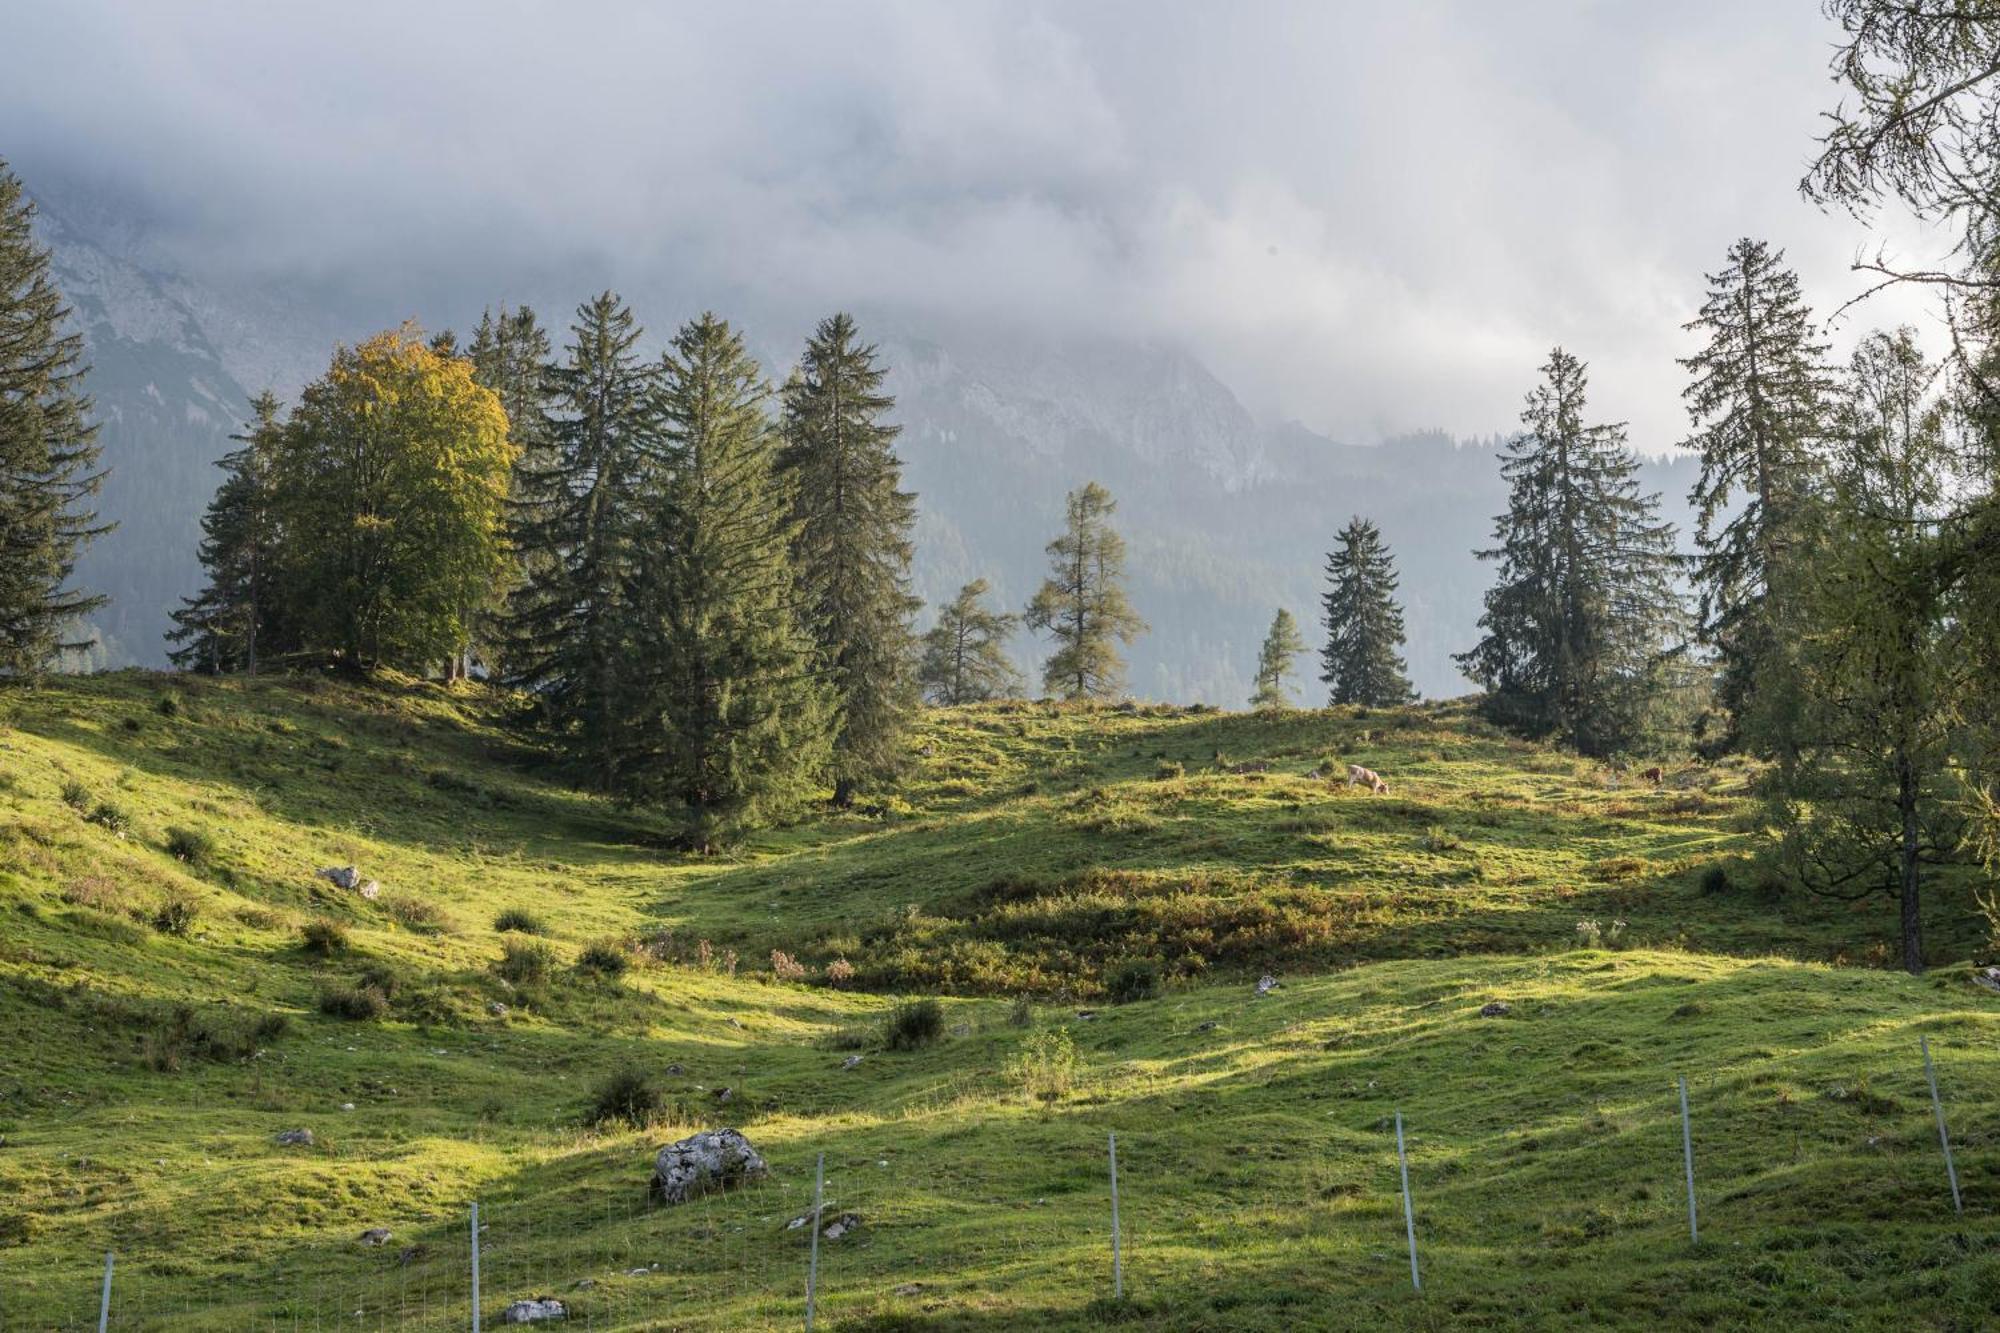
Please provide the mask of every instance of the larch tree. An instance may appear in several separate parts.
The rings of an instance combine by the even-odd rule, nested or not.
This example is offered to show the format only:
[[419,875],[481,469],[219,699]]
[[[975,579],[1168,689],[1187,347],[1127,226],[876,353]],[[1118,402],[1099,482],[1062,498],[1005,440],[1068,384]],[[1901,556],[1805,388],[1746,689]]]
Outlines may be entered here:
[[547,370],[538,433],[516,468],[509,528],[523,577],[508,596],[506,681],[530,694],[558,745],[591,782],[607,787],[614,783],[617,740],[623,724],[622,669],[626,659],[627,589],[637,570],[635,543],[639,498],[661,465],[659,370],[634,350],[642,334],[631,309],[608,291],[579,306],[562,358]]
[[510,480],[505,530],[508,540],[507,567],[480,604],[469,613],[472,622],[471,649],[464,660],[454,663],[454,674],[468,674],[476,657],[496,676],[506,677],[503,659],[508,650],[508,607],[513,593],[534,580],[549,567],[548,552],[519,540],[552,510],[556,496],[545,488],[554,474],[546,407],[551,341],[531,308],[525,306],[510,310],[502,304],[497,313],[484,311],[466,352],[478,382],[496,394],[505,413],[516,459]]
[[1295,659],[1306,647],[1296,622],[1287,609],[1279,608],[1260,649],[1251,703],[1254,708],[1261,710],[1280,710],[1292,707],[1294,703],[1286,684],[1294,669]]
[[1049,633],[1058,646],[1043,665],[1044,688],[1066,699],[1102,699],[1119,695],[1125,686],[1125,664],[1118,646],[1132,641],[1148,627],[1130,606],[1123,585],[1125,549],[1123,540],[1109,524],[1117,504],[1106,489],[1094,481],[1067,495],[1064,532],[1046,547],[1052,571],[1030,603],[1024,620],[1032,628]]
[[1921,897],[1925,866],[1960,860],[1967,841],[1963,725],[1976,675],[1950,601],[1952,545],[1942,521],[1951,468],[1940,405],[1930,390],[1933,373],[1907,330],[1865,338],[1850,364],[1833,444],[1829,497],[1809,510],[1808,559],[1801,564],[1804,633],[1798,651],[1801,703],[1797,757],[1766,781],[1783,853],[1797,878],[1818,892],[1856,899],[1883,892],[1899,902],[1902,965],[1914,974],[1924,967]]
[[1701,472],[1689,498],[1696,514],[1694,579],[1699,591],[1699,633],[1721,659],[1716,701],[1725,720],[1721,735],[1707,738],[1713,750],[1744,743],[1768,755],[1787,753],[1796,699],[1788,660],[1798,629],[1788,605],[1792,527],[1815,486],[1817,440],[1824,430],[1829,392],[1824,352],[1793,272],[1783,266],[1783,253],[1747,237],[1731,247],[1724,270],[1708,276],[1710,290],[1697,318],[1684,327],[1705,335],[1705,347],[1680,363],[1693,377],[1683,394],[1695,431],[1684,443],[1701,457]]
[[1640,741],[1661,688],[1660,668],[1682,629],[1683,611],[1672,583],[1673,529],[1657,517],[1658,497],[1640,494],[1623,425],[1587,423],[1587,368],[1558,347],[1542,368],[1543,382],[1527,397],[1522,431],[1503,453],[1502,471],[1510,486],[1508,510],[1496,519],[1496,547],[1477,554],[1500,565],[1495,584],[1486,594],[1482,641],[1455,660],[1486,691],[1485,710],[1494,720],[1533,736],[1552,736],[1586,754],[1610,754]]
[[104,600],[69,587],[76,556],[82,544],[102,531],[88,505],[102,483],[95,429],[84,389],[83,337],[69,328],[69,312],[49,275],[49,254],[32,236],[33,206],[22,185],[0,159],[0,680],[36,677],[49,667],[62,648],[78,646],[63,637]]
[[936,624],[923,636],[918,683],[937,704],[958,705],[1011,696],[1019,690],[1022,678],[1005,651],[1005,643],[1019,625],[1018,617],[990,609],[984,602],[989,587],[982,577],[964,585],[952,600],[940,609]]
[[1355,516],[1339,535],[1337,547],[1327,556],[1326,573],[1329,587],[1322,597],[1326,634],[1321,679],[1329,687],[1329,703],[1392,706],[1408,702],[1413,696],[1401,650],[1405,642],[1403,611],[1395,596],[1399,583],[1392,556],[1373,522]]
[[802,622],[791,556],[793,531],[783,486],[775,471],[778,437],[766,413],[769,389],[738,335],[721,319],[706,313],[677,332],[662,371],[660,464],[641,496],[635,559],[627,581],[631,641],[627,655],[634,700],[620,728],[619,787],[628,797],[683,812],[692,842],[712,847],[746,826],[784,817],[818,790],[829,760],[835,711],[811,634]]
[[198,554],[205,576],[205,586],[171,615],[177,627],[168,634],[170,660],[181,669],[218,674],[240,672],[256,675],[262,663],[281,649],[276,628],[281,607],[275,587],[278,566],[277,533],[270,496],[271,465],[282,428],[278,398],[267,390],[252,400],[252,419],[246,432],[231,437],[240,445],[217,462],[225,473],[204,516]]
[[776,462],[791,505],[794,561],[804,619],[818,644],[839,717],[833,747],[834,802],[846,807],[857,792],[893,779],[904,765],[906,730],[918,699],[911,620],[920,603],[909,591],[915,497],[901,488],[901,464],[894,447],[900,429],[887,421],[895,400],[881,390],[886,373],[873,346],[860,341],[852,318],[842,312],[820,321],[783,393],[783,444]]
[[412,327],[337,349],[327,373],[306,387],[271,451],[271,507],[282,532],[280,572],[286,611],[304,650],[326,652],[352,671],[382,665],[415,671],[462,653],[469,638],[466,609],[477,604],[502,568],[504,507],[513,452],[499,398],[475,382],[469,361],[434,351]]

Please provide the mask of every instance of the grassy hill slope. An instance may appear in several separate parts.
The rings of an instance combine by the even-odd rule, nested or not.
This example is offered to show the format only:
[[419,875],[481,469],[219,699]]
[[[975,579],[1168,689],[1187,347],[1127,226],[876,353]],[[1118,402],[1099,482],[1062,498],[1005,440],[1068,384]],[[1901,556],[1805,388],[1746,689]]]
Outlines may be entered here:
[[[1659,790],[1492,733],[1455,708],[1263,718],[1161,709],[977,708],[928,718],[921,769],[891,808],[779,830],[729,860],[683,857],[652,821],[546,780],[476,692],[115,675],[6,699],[0,837],[0,1305],[9,1328],[85,1327],[104,1249],[117,1249],[120,1327],[464,1327],[468,1204],[484,1207],[486,1313],[524,1295],[561,1295],[589,1328],[795,1327],[806,1281],[802,1211],[823,1151],[831,1206],[863,1221],[822,1250],[822,1328],[1248,1328],[1700,1326],[1755,1321],[1965,1329],[1994,1321],[2000,1005],[1948,965],[1921,981],[1864,966],[1890,917],[1760,888],[1747,865],[1742,771],[1683,769]],[[772,1161],[762,1186],[672,1210],[645,1207],[651,1151],[696,1127],[737,1125]],[[647,1129],[586,1127],[593,1090],[623,1069],[649,1074],[667,1100]],[[880,1048],[889,990],[946,991],[944,1039],[917,1051]],[[1925,1032],[1937,1053],[1968,1212],[1954,1219],[1915,1043]],[[1409,1292],[1391,1117],[1405,1115],[1426,1293]],[[1688,1245],[1674,1077],[1690,1079],[1704,1236]],[[1118,1134],[1127,1303],[1111,1304],[1105,1138]],[[1941,892],[1929,928],[1941,962],[1968,956],[1981,935],[1965,901]],[[1349,794],[1307,774],[1352,758],[1385,772],[1392,796]],[[1136,962],[1167,981],[1159,998],[1106,1003]],[[313,873],[350,862],[383,887],[372,902]],[[808,981],[774,979],[771,950],[795,956]]]

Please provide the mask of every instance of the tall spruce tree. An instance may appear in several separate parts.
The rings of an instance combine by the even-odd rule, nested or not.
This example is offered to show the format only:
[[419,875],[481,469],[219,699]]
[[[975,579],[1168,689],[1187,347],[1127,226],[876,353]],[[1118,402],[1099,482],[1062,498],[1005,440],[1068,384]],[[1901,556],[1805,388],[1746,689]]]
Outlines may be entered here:
[[68,587],[79,547],[102,530],[87,505],[102,483],[95,432],[83,386],[85,371],[82,335],[67,329],[69,312],[49,276],[49,255],[32,237],[33,208],[21,183],[0,159],[0,680],[39,676],[67,644],[63,633],[104,600]]
[[627,586],[637,571],[635,536],[639,498],[660,465],[659,370],[633,350],[642,335],[631,310],[608,290],[579,306],[561,362],[547,369],[538,441],[531,441],[516,468],[510,519],[511,539],[525,578],[508,595],[506,680],[532,694],[558,744],[591,781],[605,787],[614,783],[617,743],[625,710],[620,681],[626,657]]
[[1697,318],[1684,327],[1707,335],[1703,350],[1681,362],[1693,378],[1683,393],[1695,430],[1685,443],[1701,457],[1701,473],[1688,499],[1695,509],[1700,633],[1721,657],[1717,699],[1725,719],[1722,734],[1707,738],[1711,748],[1726,748],[1742,741],[1767,754],[1787,751],[1795,695],[1788,660],[1798,632],[1787,605],[1792,526],[1815,485],[1815,444],[1824,429],[1829,393],[1824,354],[1795,275],[1764,242],[1746,238],[1731,247],[1725,269],[1708,277],[1710,292]]
[[553,472],[546,407],[551,342],[531,307],[510,310],[502,304],[497,313],[484,311],[466,352],[473,365],[475,380],[498,396],[506,416],[517,462],[511,474],[505,528],[508,540],[507,568],[481,605],[468,614],[472,624],[471,652],[454,669],[459,675],[469,671],[475,656],[504,678],[509,630],[508,604],[515,591],[535,582],[551,565],[550,553],[519,540],[538,522],[548,516],[557,497],[547,489]]
[[713,314],[704,314],[678,331],[664,367],[661,397],[662,465],[647,483],[626,595],[630,607],[627,669],[633,683],[633,706],[620,726],[618,784],[632,798],[684,810],[695,842],[710,847],[746,826],[780,817],[800,806],[821,780],[829,760],[834,711],[811,635],[800,621],[785,490],[775,472],[776,434],[765,413],[769,390],[737,333]]
[[1113,698],[1125,688],[1125,665],[1116,645],[1130,642],[1148,628],[1129,604],[1123,586],[1125,544],[1108,522],[1117,505],[1107,490],[1094,481],[1067,496],[1064,532],[1047,546],[1052,571],[1031,602],[1024,619],[1030,627],[1050,633],[1058,646],[1044,664],[1044,688],[1067,699]]
[[914,496],[900,489],[901,465],[893,447],[900,429],[886,421],[895,401],[881,389],[886,373],[873,346],[859,342],[853,318],[841,312],[820,322],[783,394],[783,444],[777,462],[791,502],[794,559],[805,620],[820,648],[839,716],[833,752],[834,803],[848,805],[856,791],[892,779],[903,766],[907,724],[917,702],[911,618],[921,603],[909,591]]
[[1502,473],[1510,484],[1509,510],[1496,519],[1496,547],[1477,554],[1501,564],[1495,586],[1485,595],[1484,639],[1456,659],[1468,676],[1487,690],[1486,710],[1495,720],[1534,736],[1553,736],[1587,754],[1606,754],[1639,742],[1661,689],[1659,665],[1680,632],[1682,611],[1671,581],[1673,528],[1657,518],[1658,497],[1640,494],[1623,425],[1586,424],[1587,375],[1585,365],[1558,347],[1541,369],[1545,380],[1527,397],[1522,432],[1503,452]]
[[278,565],[277,534],[270,498],[270,467],[282,428],[278,398],[267,390],[252,400],[252,420],[246,432],[231,437],[241,445],[218,461],[225,474],[203,518],[198,556],[207,578],[202,590],[171,615],[177,627],[166,635],[169,642],[181,645],[168,655],[180,669],[218,674],[240,672],[256,675],[262,663],[281,650],[277,630],[280,601],[275,588]]
[[1279,608],[1260,649],[1251,702],[1253,708],[1261,710],[1280,710],[1292,707],[1293,702],[1285,682],[1293,672],[1296,658],[1306,647],[1295,620],[1287,609]]
[[1408,702],[1413,696],[1401,651],[1405,642],[1402,608],[1395,598],[1399,582],[1392,558],[1375,524],[1356,515],[1340,533],[1338,547],[1328,555],[1326,570],[1329,586],[1322,598],[1327,637],[1322,656],[1322,681],[1329,686],[1329,703],[1392,706]]
[[953,600],[940,609],[936,624],[922,638],[923,651],[918,673],[919,684],[937,703],[953,706],[1012,695],[1020,689],[1020,675],[1006,653],[1004,644],[1019,624],[1016,616],[989,609],[983,602],[989,586],[982,577],[963,586]]
[[1797,654],[1801,694],[1799,742],[1794,760],[1776,769],[1765,783],[1784,853],[1798,878],[1815,891],[1852,899],[1883,893],[1899,901],[1902,964],[1914,974],[1924,967],[1921,902],[1925,866],[1961,859],[1966,842],[1963,718],[1975,710],[1976,669],[1951,601],[1954,546],[1942,519],[1951,477],[1941,407],[1930,392],[1932,373],[1907,330],[1865,338],[1851,362],[1832,446],[1831,495],[1803,515],[1801,577],[1804,633]]

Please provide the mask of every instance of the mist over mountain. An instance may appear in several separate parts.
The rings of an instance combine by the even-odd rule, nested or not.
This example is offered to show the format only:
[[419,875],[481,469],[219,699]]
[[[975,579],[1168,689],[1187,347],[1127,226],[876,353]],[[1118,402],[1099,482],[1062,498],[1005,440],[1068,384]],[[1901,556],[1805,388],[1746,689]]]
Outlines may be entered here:
[[[1117,525],[1128,541],[1132,600],[1152,627],[1129,651],[1131,691],[1141,697],[1240,706],[1248,696],[1257,646],[1277,607],[1288,607],[1315,640],[1326,547],[1353,513],[1378,522],[1401,568],[1412,683],[1428,696],[1466,692],[1450,656],[1470,645],[1490,571],[1474,558],[1505,498],[1493,451],[1502,435],[1467,442],[1436,433],[1406,435],[1366,446],[1335,441],[1295,423],[1263,424],[1188,351],[1155,342],[1055,334],[1002,321],[953,320],[889,309],[861,313],[863,334],[880,344],[890,366],[908,488],[919,494],[915,590],[933,607],[974,577],[987,577],[1000,604],[1018,610],[1038,586],[1067,491],[1094,478],[1118,497]],[[336,297],[272,283],[219,285],[177,271],[147,244],[145,228],[101,200],[41,197],[40,229],[91,353],[90,382],[109,470],[100,513],[118,526],[87,549],[77,578],[113,599],[94,619],[96,664],[164,665],[169,613],[199,586],[199,520],[250,395],[268,386],[288,397],[323,368],[335,340],[360,338],[398,317],[344,308]],[[746,330],[774,381],[783,376],[808,324],[747,302]],[[1690,462],[1648,461],[1644,480],[1684,528]],[[633,297],[653,347],[689,312]],[[1013,647],[1031,682],[1047,646],[1024,632]],[[536,303],[560,341],[570,310],[560,299]],[[1301,695],[1317,699],[1316,663],[1301,659]]]

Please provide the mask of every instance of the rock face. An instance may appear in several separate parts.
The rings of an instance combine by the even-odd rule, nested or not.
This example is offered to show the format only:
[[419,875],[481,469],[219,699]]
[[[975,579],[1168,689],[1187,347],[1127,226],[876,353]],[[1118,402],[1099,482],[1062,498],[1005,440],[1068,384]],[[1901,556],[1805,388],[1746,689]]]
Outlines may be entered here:
[[768,1170],[767,1164],[738,1130],[728,1128],[701,1132],[663,1148],[657,1156],[651,1190],[662,1203],[679,1204],[709,1192],[729,1189],[764,1176]]
[[502,1322],[506,1324],[518,1324],[567,1319],[567,1310],[562,1301],[552,1298],[517,1300],[507,1307],[502,1316]]

